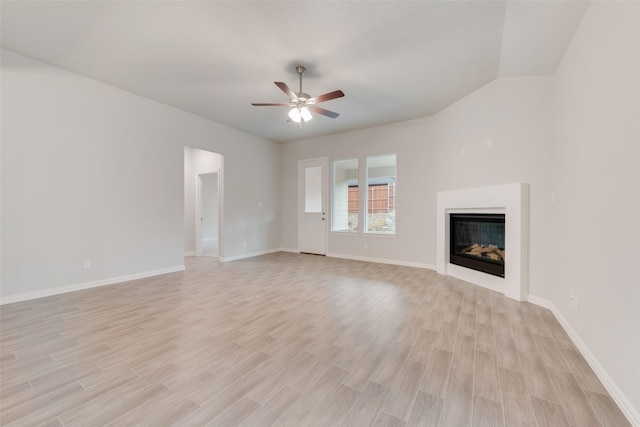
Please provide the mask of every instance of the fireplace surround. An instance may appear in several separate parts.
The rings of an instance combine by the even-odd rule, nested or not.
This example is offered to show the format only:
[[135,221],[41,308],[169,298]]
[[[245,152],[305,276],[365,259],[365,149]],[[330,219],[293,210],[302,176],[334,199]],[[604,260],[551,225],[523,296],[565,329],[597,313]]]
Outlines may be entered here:
[[[503,185],[439,192],[437,196],[437,222],[436,267],[438,273],[454,277],[503,293],[508,297],[519,301],[526,300],[528,293],[529,205],[529,186],[525,182]],[[497,214],[504,215],[505,221],[504,247],[508,254],[504,266],[504,277],[479,271],[453,264],[450,259],[451,247],[450,234],[451,214]]]

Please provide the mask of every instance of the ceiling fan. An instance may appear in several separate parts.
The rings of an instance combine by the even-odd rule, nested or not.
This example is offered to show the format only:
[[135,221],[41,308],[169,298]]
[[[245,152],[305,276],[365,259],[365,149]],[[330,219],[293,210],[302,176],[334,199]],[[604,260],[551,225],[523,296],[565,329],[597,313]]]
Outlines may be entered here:
[[311,112],[323,115],[332,118],[339,117],[338,113],[319,107],[316,104],[344,96],[344,93],[340,90],[333,91],[319,96],[313,97],[306,93],[302,92],[302,76],[307,68],[299,65],[295,68],[299,76],[299,92],[295,93],[283,82],[274,82],[290,99],[289,103],[252,103],[253,106],[284,106],[293,107],[288,114],[289,120],[300,124],[301,128],[303,123],[310,121],[313,118]]

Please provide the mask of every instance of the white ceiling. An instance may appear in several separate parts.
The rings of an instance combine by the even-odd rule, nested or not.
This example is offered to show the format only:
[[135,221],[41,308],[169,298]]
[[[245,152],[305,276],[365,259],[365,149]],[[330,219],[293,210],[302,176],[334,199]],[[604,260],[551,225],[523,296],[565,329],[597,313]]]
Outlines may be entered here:
[[[269,139],[282,142],[347,131],[431,115],[500,76],[552,75],[588,4],[581,1],[369,1],[167,1],[1,1],[2,47],[56,66]],[[335,120],[319,115],[301,129],[287,121],[287,107],[252,107],[251,102],[289,102],[286,96],[272,82],[282,80],[297,92],[296,64],[306,66],[302,90],[315,96],[341,88],[347,96],[323,103],[321,107],[341,113]]]

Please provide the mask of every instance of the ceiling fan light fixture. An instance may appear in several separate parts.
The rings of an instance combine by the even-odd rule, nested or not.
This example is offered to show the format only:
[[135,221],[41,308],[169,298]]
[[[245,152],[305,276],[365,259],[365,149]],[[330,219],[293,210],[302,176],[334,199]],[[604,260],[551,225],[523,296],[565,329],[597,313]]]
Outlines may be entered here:
[[301,119],[301,114],[300,110],[296,107],[292,109],[291,109],[288,115],[291,120],[297,123],[300,123]]
[[313,118],[308,108],[306,107],[302,107],[300,111],[301,116],[304,121],[307,122],[311,120]]
[[310,112],[307,107],[295,107],[291,109],[288,115],[290,119],[296,123],[300,123],[301,121],[308,122],[313,118]]

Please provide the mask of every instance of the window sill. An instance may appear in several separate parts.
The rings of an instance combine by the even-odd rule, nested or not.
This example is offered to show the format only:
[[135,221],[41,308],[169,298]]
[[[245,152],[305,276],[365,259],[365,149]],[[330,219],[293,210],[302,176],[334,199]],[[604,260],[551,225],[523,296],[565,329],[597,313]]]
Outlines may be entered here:
[[362,235],[367,237],[372,236],[388,237],[395,238],[397,237],[397,234],[395,233],[379,232],[363,232]]
[[364,237],[381,237],[396,238],[398,234],[394,233],[374,232],[365,232],[343,231],[330,231],[329,234],[332,235],[348,236],[359,237],[357,236]]

